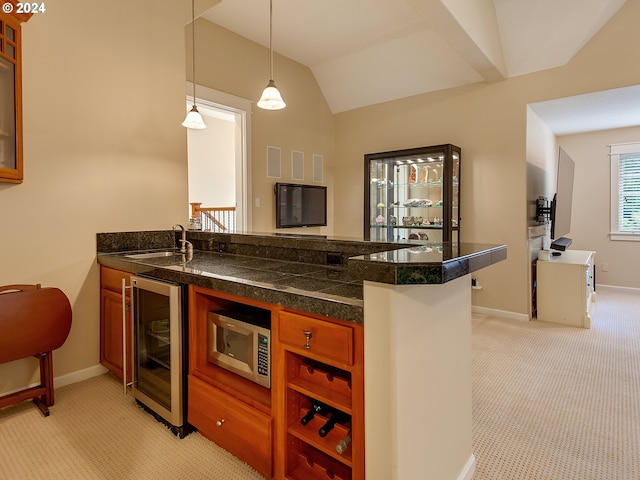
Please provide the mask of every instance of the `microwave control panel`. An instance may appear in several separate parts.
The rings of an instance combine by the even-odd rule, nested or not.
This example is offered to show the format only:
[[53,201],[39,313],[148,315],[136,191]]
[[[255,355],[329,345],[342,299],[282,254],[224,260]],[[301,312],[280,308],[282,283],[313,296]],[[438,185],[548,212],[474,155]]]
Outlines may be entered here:
[[258,375],[269,376],[269,339],[266,335],[258,334]]

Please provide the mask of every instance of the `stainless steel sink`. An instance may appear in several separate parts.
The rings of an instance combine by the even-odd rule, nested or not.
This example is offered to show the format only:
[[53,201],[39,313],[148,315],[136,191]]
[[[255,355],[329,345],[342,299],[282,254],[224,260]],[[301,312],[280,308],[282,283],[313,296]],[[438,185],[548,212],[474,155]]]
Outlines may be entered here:
[[145,259],[156,258],[169,257],[174,256],[181,255],[181,253],[173,251],[159,251],[155,252],[141,253],[133,254],[129,254],[124,256],[126,257],[136,259]]

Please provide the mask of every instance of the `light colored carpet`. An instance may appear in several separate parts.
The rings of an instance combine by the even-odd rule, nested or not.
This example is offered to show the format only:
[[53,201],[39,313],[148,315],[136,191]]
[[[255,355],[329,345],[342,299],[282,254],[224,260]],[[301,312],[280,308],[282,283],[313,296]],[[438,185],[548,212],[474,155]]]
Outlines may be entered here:
[[[476,315],[473,320],[473,409],[474,427],[473,450],[477,460],[475,480],[640,480],[640,293],[599,288],[590,330],[536,322],[523,322]],[[180,440],[148,414],[123,397],[120,383],[112,375],[105,375],[56,390],[56,403],[49,418],[44,418],[30,401],[0,410],[0,480],[150,479],[159,480],[264,480],[261,475],[197,433]]]
[[636,291],[599,288],[592,316],[591,329],[582,329],[535,321],[525,322],[476,316],[473,321],[473,450],[477,460],[475,480],[565,480],[640,480],[640,293]]
[[116,377],[107,374],[55,390],[55,403],[46,419],[30,401],[0,410],[0,480],[110,480],[133,479],[176,480],[180,479],[199,480],[265,480],[257,472],[196,432],[180,440],[160,423],[122,394],[121,384]]

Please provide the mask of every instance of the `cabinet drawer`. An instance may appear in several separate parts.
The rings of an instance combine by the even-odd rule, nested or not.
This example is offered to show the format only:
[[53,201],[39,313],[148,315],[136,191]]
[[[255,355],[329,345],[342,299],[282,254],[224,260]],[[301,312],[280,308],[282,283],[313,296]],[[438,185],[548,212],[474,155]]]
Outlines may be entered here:
[[250,407],[237,399],[190,375],[188,383],[188,422],[198,429],[200,433],[248,464],[268,478],[272,477],[272,418]]
[[279,340],[283,343],[314,354],[349,365],[353,365],[353,328],[288,312],[280,312]]
[[122,292],[122,278],[126,279],[126,285],[130,285],[130,278],[132,274],[129,272],[119,270],[106,267],[102,266],[101,269],[101,288],[105,288],[117,292]]

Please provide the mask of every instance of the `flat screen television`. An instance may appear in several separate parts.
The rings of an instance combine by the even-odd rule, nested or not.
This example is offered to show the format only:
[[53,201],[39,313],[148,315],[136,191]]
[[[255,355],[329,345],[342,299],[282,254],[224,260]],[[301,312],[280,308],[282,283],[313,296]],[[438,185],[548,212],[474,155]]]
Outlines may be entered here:
[[274,187],[276,199],[276,228],[308,227],[315,226],[327,226],[327,187],[323,186],[283,183],[276,183]]
[[570,246],[572,240],[563,236],[570,234],[571,226],[572,200],[573,194],[575,163],[561,147],[559,150],[557,176],[557,185],[556,192],[552,201],[551,206],[550,218],[551,222],[551,249],[558,250],[564,250]]

